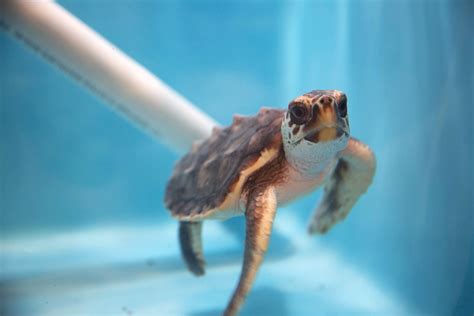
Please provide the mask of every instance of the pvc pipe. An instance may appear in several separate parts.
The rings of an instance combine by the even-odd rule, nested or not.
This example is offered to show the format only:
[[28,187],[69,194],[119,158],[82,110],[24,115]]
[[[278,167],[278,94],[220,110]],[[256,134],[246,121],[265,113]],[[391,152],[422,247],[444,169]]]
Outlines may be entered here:
[[206,138],[217,123],[135,61],[129,57],[59,5],[51,1],[19,1],[1,0],[0,5],[0,25],[17,39],[23,42],[77,81],[84,85],[130,120],[147,131],[176,151],[188,150],[194,140]]

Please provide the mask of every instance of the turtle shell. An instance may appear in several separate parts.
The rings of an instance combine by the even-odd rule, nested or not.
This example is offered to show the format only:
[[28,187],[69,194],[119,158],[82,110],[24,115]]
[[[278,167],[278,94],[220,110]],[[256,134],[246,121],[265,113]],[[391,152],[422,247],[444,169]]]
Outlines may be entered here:
[[172,215],[182,220],[199,220],[210,216],[217,211],[236,205],[227,205],[231,195],[240,196],[241,189],[250,175],[275,158],[282,148],[281,126],[284,110],[262,108],[256,116],[235,116],[231,126],[224,128],[214,128],[212,134],[208,139],[194,144],[190,152],[183,157],[176,165],[172,176],[167,185],[165,199],[165,205],[171,211]]

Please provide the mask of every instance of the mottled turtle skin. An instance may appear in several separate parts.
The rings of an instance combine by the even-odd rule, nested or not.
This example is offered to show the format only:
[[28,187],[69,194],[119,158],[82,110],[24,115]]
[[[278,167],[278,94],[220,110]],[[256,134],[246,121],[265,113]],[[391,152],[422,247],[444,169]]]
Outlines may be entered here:
[[244,259],[240,280],[223,315],[233,315],[237,314],[254,280],[268,245],[273,221],[277,207],[324,185],[324,195],[310,222],[309,233],[325,233],[336,223],[346,217],[355,202],[368,188],[375,172],[375,158],[373,152],[366,145],[349,136],[349,124],[347,112],[347,96],[338,90],[314,90],[291,101],[286,110],[264,108],[255,116],[235,116],[231,126],[224,128],[215,128],[208,139],[195,144],[189,153],[178,162],[166,188],[165,203],[172,215],[180,221],[179,236],[182,255],[190,271],[196,275],[204,274],[204,260],[201,241],[202,221],[206,219],[223,219],[239,215],[246,215],[246,237]]

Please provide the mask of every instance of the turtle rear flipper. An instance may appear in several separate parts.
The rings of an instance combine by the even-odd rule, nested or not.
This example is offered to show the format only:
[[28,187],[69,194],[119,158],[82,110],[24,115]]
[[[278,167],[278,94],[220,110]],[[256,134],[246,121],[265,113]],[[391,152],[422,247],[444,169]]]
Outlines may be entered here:
[[196,276],[200,276],[204,275],[205,271],[205,262],[202,249],[201,233],[202,231],[202,222],[180,221],[179,228],[179,238],[182,256],[189,270]]

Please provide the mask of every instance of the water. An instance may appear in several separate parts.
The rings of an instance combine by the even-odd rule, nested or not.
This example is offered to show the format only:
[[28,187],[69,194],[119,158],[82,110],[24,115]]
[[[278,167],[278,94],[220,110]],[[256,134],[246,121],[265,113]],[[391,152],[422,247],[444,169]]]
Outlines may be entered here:
[[[378,169],[373,186],[354,208],[349,218],[324,237],[310,237],[305,233],[307,220],[321,194],[315,193],[279,211],[270,251],[242,315],[418,314],[439,315],[472,315],[474,311],[473,124],[473,35],[474,7],[472,2],[392,1],[333,2],[311,1],[267,3],[239,2],[119,2],[59,1],[65,7],[223,124],[229,124],[233,113],[253,114],[263,105],[285,107],[291,98],[313,89],[341,89],[348,94],[352,134],[370,145],[377,155]],[[1,122],[0,126],[1,222],[2,239],[1,276],[2,313],[10,315],[66,314],[214,315],[223,309],[239,275],[243,236],[242,219],[206,224],[204,236],[208,267],[206,277],[196,279],[186,272],[180,259],[176,237],[176,224],[163,208],[163,190],[178,156],[123,120],[93,96],[4,33],[0,37]]]

